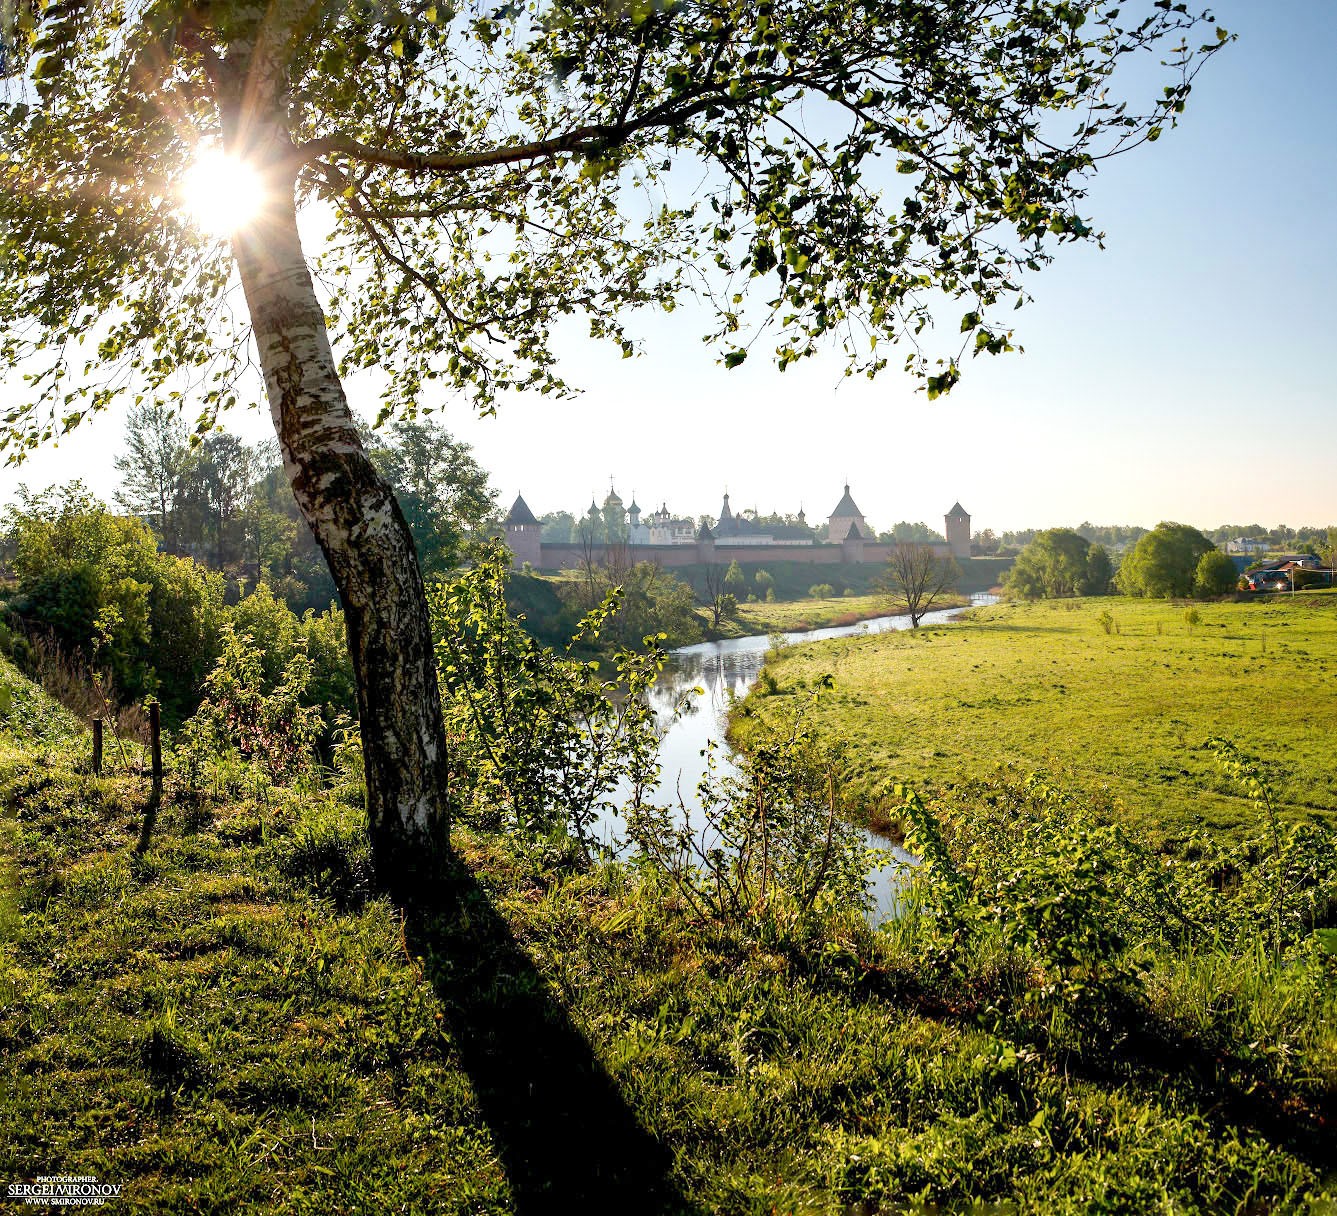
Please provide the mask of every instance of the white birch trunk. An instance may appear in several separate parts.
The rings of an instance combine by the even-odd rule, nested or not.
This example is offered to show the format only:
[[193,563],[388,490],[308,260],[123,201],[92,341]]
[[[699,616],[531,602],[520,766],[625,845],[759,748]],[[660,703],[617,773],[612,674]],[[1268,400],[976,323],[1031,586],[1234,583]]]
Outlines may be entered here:
[[[390,488],[373,467],[363,448],[334,362],[322,310],[314,290],[298,232],[290,177],[272,183],[271,196],[260,220],[234,235],[233,243],[284,464],[298,505],[326,558],[346,614],[364,752],[370,833],[379,880],[393,887],[418,880],[448,842],[447,769],[444,730],[425,593],[412,536]],[[254,157],[260,145],[272,156],[287,149],[287,136],[278,123],[262,134],[252,118],[247,135],[248,154]]]

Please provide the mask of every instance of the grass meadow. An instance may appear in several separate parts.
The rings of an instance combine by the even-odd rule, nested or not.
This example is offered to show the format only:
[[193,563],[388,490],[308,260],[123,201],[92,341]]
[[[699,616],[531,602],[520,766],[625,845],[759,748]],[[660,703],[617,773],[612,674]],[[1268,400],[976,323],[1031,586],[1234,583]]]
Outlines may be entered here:
[[820,726],[848,737],[865,808],[875,817],[885,800],[877,791],[893,780],[930,789],[981,776],[1001,766],[1050,773],[1066,787],[1108,802],[1149,840],[1172,842],[1195,827],[1233,834],[1257,827],[1257,812],[1220,771],[1204,741],[1220,735],[1261,760],[1286,817],[1337,820],[1337,769],[1331,745],[1337,734],[1337,596],[1301,595],[1194,605],[1116,598],[1001,604],[972,611],[968,619],[947,626],[795,646],[771,655],[761,682],[734,721],[735,735],[746,741],[750,714],[769,716],[830,673],[835,682],[811,710]]
[[[456,829],[438,893],[420,906],[397,907],[373,884],[360,786],[335,774],[307,786],[276,786],[223,764],[192,786],[170,770],[160,803],[111,748],[104,776],[89,773],[89,735],[0,659],[0,1176],[87,1175],[122,1188],[114,1210],[141,1213],[690,1213],[706,1216],[868,1213],[1337,1213],[1332,1147],[1337,1087],[1337,960],[1309,941],[1280,965],[1263,952],[1138,946],[1136,985],[1120,1000],[1057,1005],[1047,986],[1055,964],[982,927],[966,950],[934,916],[908,916],[875,933],[853,910],[800,922],[778,910],[740,924],[697,920],[641,867],[581,863],[564,841]],[[935,655],[948,649],[944,631],[907,640],[897,656]],[[1030,610],[997,621],[1075,622],[1081,614]]]

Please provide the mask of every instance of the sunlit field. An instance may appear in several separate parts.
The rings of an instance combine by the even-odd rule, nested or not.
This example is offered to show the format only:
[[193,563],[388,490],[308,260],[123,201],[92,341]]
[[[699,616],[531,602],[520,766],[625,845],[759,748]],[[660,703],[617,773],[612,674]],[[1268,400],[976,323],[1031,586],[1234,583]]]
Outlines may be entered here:
[[1157,839],[1180,837],[1197,824],[1234,833],[1257,826],[1257,813],[1220,772],[1204,741],[1220,735],[1263,760],[1286,816],[1337,818],[1337,772],[1332,765],[1331,744],[1337,725],[1337,599],[1323,594],[1193,606],[1112,598],[997,606],[973,611],[967,623],[800,646],[773,657],[766,668],[780,695],[755,695],[749,705],[766,715],[830,673],[836,684],[811,710],[820,722],[852,738],[859,778],[865,791],[898,779],[923,788],[978,777],[999,766],[1050,772],[1075,791],[1093,791],[1114,802],[1121,818]]

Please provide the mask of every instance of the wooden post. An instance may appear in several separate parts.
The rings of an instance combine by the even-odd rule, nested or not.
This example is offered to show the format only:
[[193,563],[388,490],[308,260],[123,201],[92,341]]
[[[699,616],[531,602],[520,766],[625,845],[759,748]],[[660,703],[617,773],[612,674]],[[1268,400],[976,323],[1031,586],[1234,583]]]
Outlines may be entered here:
[[101,775],[103,752],[103,720],[99,717],[92,720],[93,739],[93,747],[92,766],[94,775]]
[[163,772],[160,727],[160,705],[155,701],[149,705],[149,714],[151,741],[152,780],[155,791],[161,788],[163,777]]

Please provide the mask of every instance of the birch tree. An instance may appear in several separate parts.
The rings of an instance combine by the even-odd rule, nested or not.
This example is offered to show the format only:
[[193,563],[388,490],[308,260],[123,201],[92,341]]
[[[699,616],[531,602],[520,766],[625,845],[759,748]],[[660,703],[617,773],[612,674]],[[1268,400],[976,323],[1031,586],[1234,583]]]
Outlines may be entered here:
[[[1170,0],[661,0],[519,0],[454,8],[444,0],[8,0],[3,31],[6,97],[0,115],[0,355],[7,372],[2,444],[12,460],[126,395],[178,405],[205,427],[241,396],[258,365],[295,500],[326,556],[346,611],[366,759],[370,825],[377,862],[387,880],[446,841],[447,760],[427,612],[411,534],[388,486],[369,461],[343,389],[349,373],[375,370],[383,418],[411,416],[458,390],[489,412],[511,391],[567,392],[556,358],[556,325],[568,316],[631,355],[627,311],[700,297],[705,330],[727,367],[759,352],[782,368],[825,348],[843,353],[850,375],[880,373],[896,347],[932,397],[952,386],[964,355],[1011,349],[1005,316],[1058,243],[1098,237],[1081,203],[1098,160],[1157,138],[1181,113],[1195,72],[1229,36]],[[212,149],[228,158],[217,192],[251,180],[250,207],[235,203],[227,238],[209,235],[183,205],[182,184]],[[935,311],[953,340],[942,353],[920,346]],[[1130,78],[1150,95],[1125,98],[1121,65],[1142,58],[1151,66]]]
[[117,503],[132,514],[154,517],[160,542],[168,553],[177,554],[180,548],[180,510],[183,486],[190,457],[189,435],[178,414],[153,402],[133,407],[128,417],[125,436],[126,450],[114,463],[123,480],[116,495]]

